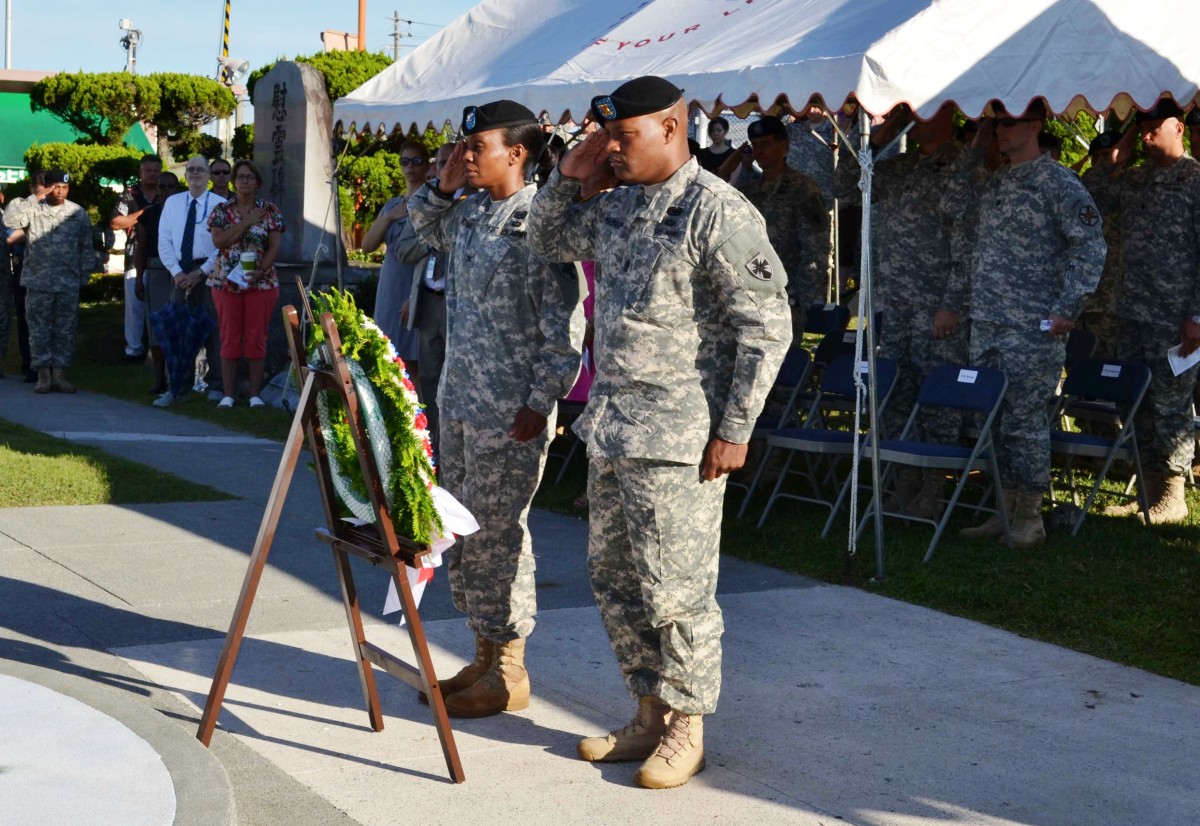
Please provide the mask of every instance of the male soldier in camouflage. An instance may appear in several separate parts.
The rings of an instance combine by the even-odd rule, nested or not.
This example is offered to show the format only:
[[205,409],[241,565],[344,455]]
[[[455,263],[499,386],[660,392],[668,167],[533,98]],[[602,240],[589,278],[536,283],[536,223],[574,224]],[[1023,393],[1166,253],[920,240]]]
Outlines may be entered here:
[[[534,629],[535,599],[534,558],[526,521],[530,503],[539,484],[554,426],[557,399],[567,394],[579,372],[584,325],[579,284],[573,268],[563,269],[532,255],[525,238],[527,217],[535,186],[526,183],[543,146],[544,136],[532,112],[509,100],[464,109],[463,141],[456,146],[439,179],[420,187],[409,201],[410,221],[427,243],[448,253],[445,293],[447,347],[439,395],[442,484],[468,508],[481,526],[478,532],[462,539],[447,554],[453,601],[467,616],[476,636],[476,658],[441,687],[449,714],[462,717],[480,717],[528,707],[530,686],[524,663],[525,640]],[[479,191],[456,202],[453,195],[468,183]]]
[[75,387],[68,382],[66,372],[74,356],[80,289],[92,273],[95,262],[92,240],[92,225],[82,207],[68,200],[70,177],[65,171],[53,170],[45,174],[46,191],[40,200],[35,196],[14,200],[4,211],[4,223],[9,229],[25,229],[27,246],[20,283],[27,289],[26,315],[30,333],[31,366],[37,372],[36,393],[58,392],[75,393]]
[[[1049,483],[1050,429],[1048,406],[1056,391],[1065,358],[1065,337],[1079,313],[1084,295],[1095,291],[1104,263],[1105,250],[1099,212],[1076,175],[1039,150],[1038,137],[1047,114],[1043,102],[1037,99],[1021,117],[1012,117],[997,105],[996,142],[1010,163],[991,174],[982,188],[971,274],[971,363],[1005,370],[1009,384],[997,421],[996,446],[1005,506],[1010,515],[1013,544],[1024,549],[1045,542],[1045,530],[1041,515],[1043,495]],[[995,515],[979,526],[962,531],[964,536],[1001,536],[1003,523]]]
[[769,241],[784,265],[788,277],[787,290],[792,313],[794,337],[802,333],[806,310],[820,296],[823,301],[830,250],[830,219],[821,190],[810,176],[787,165],[788,151],[787,127],[777,117],[765,116],[751,123],[748,128],[750,153],[741,156],[758,163],[763,173],[756,177],[745,176],[737,187],[759,211],[765,219]]
[[1103,233],[1107,248],[1105,266],[1096,292],[1085,298],[1079,326],[1097,337],[1097,356],[1115,357],[1120,322],[1116,315],[1117,298],[1122,278],[1120,247],[1120,223],[1119,218],[1121,177],[1132,150],[1132,140],[1135,130],[1130,129],[1123,133],[1114,129],[1096,136],[1089,147],[1091,166],[1081,175],[1081,181],[1095,202],[1102,218]]
[[[953,104],[945,104],[928,122],[916,122],[908,133],[909,151],[880,161],[875,167],[872,190],[875,204],[873,210],[876,306],[883,314],[879,344],[884,355],[898,360],[900,371],[885,414],[885,427],[891,435],[898,435],[914,405],[922,382],[932,368],[943,364],[961,364],[967,361],[967,334],[964,319],[967,309],[969,284],[964,268],[952,269],[951,246],[953,224],[964,216],[961,202],[954,196],[964,146],[954,139]],[[898,480],[897,500],[889,505],[921,518],[934,518],[945,479],[943,474],[912,469]],[[922,439],[943,443],[958,442],[960,417],[931,409],[920,423]],[[835,180],[838,198],[850,203],[860,201],[858,158],[847,152],[839,164]],[[898,107],[869,139],[876,152],[913,116],[907,107]]]
[[[687,109],[680,90],[661,78],[642,77],[592,101],[593,116],[604,126],[567,155],[535,198],[530,213],[530,243],[535,252],[561,261],[596,260],[598,277],[595,311],[596,373],[587,409],[575,426],[589,453],[589,572],[602,617],[630,693],[638,698],[637,716],[627,726],[606,736],[581,740],[579,755],[589,761],[644,760],[635,781],[646,788],[680,786],[704,767],[701,715],[715,711],[720,686],[722,618],[715,597],[722,504],[727,474],[744,464],[749,437],[791,339],[785,272],[767,237],[763,220],[743,196],[689,158],[686,137]],[[609,163],[624,186],[576,204],[580,182]]]
[[[1184,152],[1182,111],[1174,101],[1166,97],[1149,111],[1137,114],[1137,127],[1149,162],[1143,166],[1124,171],[1120,193],[1121,259],[1124,275],[1116,311],[1122,322],[1117,345],[1119,357],[1143,362],[1151,368],[1151,383],[1135,421],[1143,467],[1152,523],[1183,521],[1189,515],[1184,496],[1184,477],[1190,467],[1194,447],[1193,424],[1190,407],[1197,376],[1196,366],[1175,377],[1165,352],[1177,344],[1185,356],[1200,346],[1200,163]],[[1133,512],[1134,508],[1110,508],[1109,513]]]

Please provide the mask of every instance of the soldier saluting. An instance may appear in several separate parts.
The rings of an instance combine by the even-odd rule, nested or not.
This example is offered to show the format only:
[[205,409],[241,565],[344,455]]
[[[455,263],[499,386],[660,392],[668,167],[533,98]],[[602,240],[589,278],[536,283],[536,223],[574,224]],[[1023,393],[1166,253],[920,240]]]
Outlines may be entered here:
[[[722,502],[727,474],[744,464],[749,437],[791,339],[786,274],[768,240],[763,219],[743,196],[688,156],[687,113],[681,90],[662,78],[643,76],[592,102],[592,115],[603,127],[566,156],[533,201],[529,218],[529,242],[535,253],[560,261],[595,260],[597,265],[595,316],[597,371],[587,409],[575,428],[589,449],[589,568],[594,594],[629,692],[639,700],[636,716],[627,726],[606,736],[582,739],[577,750],[586,761],[644,760],[635,780],[649,789],[679,786],[704,767],[702,715],[715,711],[720,688],[722,616],[715,599]],[[580,182],[609,164],[625,186],[576,204]]]

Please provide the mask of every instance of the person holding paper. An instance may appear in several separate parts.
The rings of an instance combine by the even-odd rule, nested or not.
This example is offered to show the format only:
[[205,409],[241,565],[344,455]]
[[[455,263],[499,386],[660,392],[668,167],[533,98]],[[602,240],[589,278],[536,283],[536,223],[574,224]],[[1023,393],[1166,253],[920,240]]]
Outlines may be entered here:
[[[1126,171],[1121,178],[1120,206],[1121,254],[1124,278],[1116,305],[1121,322],[1116,349],[1122,359],[1141,361],[1151,368],[1151,383],[1135,420],[1143,473],[1152,524],[1186,520],[1188,511],[1184,495],[1184,479],[1191,465],[1194,443],[1191,401],[1198,374],[1195,365],[1176,376],[1168,361],[1168,350],[1179,345],[1179,355],[1186,356],[1200,346],[1200,163],[1185,152],[1183,111],[1172,99],[1165,98],[1135,118],[1149,163]],[[1105,511],[1111,515],[1130,515],[1137,512],[1136,502],[1133,507],[1113,507]]]
[[238,359],[247,359],[251,408],[263,407],[265,403],[259,396],[262,387],[269,322],[279,294],[278,283],[274,265],[286,226],[282,215],[275,205],[256,196],[263,180],[258,166],[250,160],[239,160],[233,165],[235,198],[214,208],[208,220],[213,244],[218,250],[217,265],[207,279],[217,311],[220,339],[221,369],[225,394],[217,405],[221,410],[233,407]]
[[[1028,548],[1045,542],[1046,534],[1041,512],[1050,472],[1050,437],[1049,404],[1055,395],[1065,359],[1065,340],[1081,310],[1084,296],[1096,290],[1106,255],[1099,210],[1075,174],[1040,151],[1037,138],[1049,113],[1043,101],[1038,98],[1019,117],[993,103],[997,146],[1010,163],[996,170],[982,186],[973,256],[970,267],[970,363],[1000,369],[1008,375],[1008,388],[994,427],[1001,485],[1015,547]],[[980,525],[961,532],[968,537],[1003,537],[1003,521],[994,515]]]

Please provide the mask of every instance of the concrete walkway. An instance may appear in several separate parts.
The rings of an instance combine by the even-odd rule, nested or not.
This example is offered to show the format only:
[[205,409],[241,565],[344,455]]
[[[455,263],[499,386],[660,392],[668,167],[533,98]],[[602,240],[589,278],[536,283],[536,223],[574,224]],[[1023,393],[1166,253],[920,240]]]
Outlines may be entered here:
[[[573,758],[575,740],[623,724],[631,712],[586,582],[586,523],[538,511],[531,518],[538,561],[539,625],[528,650],[535,695],[529,711],[454,724],[468,782],[450,784],[427,710],[404,685],[380,675],[386,729],[369,730],[328,549],[312,538],[320,505],[310,474],[300,472],[285,511],[211,750],[198,745],[194,733],[278,461],[280,447],[165,412],[88,394],[33,396],[30,385],[0,380],[0,418],[56,433],[236,494],[230,502],[0,509],[0,710],[0,821],[6,824],[249,824],[540,823],[901,824],[1195,824],[1200,810],[1200,689],[865,592],[827,585],[735,560],[724,560],[720,596],[727,623],[722,708],[706,722],[709,768],[683,789],[651,793],[632,786],[634,765],[589,766]],[[439,574],[421,606],[439,674],[448,674],[472,654],[472,642]],[[379,570],[355,567],[371,636],[386,647],[405,648],[405,636],[379,615],[387,582]]]

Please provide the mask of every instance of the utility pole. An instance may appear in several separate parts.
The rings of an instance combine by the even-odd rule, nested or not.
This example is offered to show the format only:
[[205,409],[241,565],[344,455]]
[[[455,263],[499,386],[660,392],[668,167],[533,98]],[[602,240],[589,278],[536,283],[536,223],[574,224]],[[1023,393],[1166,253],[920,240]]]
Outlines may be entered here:
[[12,24],[12,0],[6,0],[5,35],[5,69],[12,69],[12,63],[11,58],[12,46],[11,32]]
[[127,53],[127,61],[126,70],[131,74],[136,74],[136,59],[137,49],[143,34],[141,30],[134,28],[131,19],[124,18],[119,21],[119,28],[127,34],[119,41]]
[[366,0],[359,0],[358,7],[358,21],[357,44],[358,51],[366,51]]

